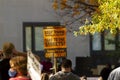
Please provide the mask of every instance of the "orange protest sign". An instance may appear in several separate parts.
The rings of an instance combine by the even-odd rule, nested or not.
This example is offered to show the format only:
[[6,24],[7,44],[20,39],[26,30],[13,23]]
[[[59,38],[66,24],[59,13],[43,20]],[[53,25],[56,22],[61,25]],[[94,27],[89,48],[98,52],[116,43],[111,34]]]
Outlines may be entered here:
[[45,56],[48,57],[52,57],[53,56],[52,53],[54,53],[54,56],[57,57],[65,57],[66,55],[66,28],[64,27],[59,26],[55,27],[51,26],[48,26],[43,29],[44,37],[44,48],[46,53]]

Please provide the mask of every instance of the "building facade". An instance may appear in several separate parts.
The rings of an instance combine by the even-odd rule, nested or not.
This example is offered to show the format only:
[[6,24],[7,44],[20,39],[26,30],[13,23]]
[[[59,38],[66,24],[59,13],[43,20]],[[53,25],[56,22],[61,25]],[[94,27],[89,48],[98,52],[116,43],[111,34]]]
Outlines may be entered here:
[[[56,15],[51,5],[52,3],[52,1],[50,0],[0,0],[0,46],[1,44],[0,48],[2,48],[2,44],[5,42],[11,42],[15,45],[18,50],[23,51],[24,43],[23,24],[29,22],[33,23],[45,22],[49,23],[50,22],[60,22],[60,18]],[[81,36],[75,37],[73,34],[73,32],[67,32],[67,58],[71,59],[73,63],[73,67],[75,67],[76,64],[75,63],[76,57],[79,56],[85,57],[90,56],[89,41],[89,36]]]

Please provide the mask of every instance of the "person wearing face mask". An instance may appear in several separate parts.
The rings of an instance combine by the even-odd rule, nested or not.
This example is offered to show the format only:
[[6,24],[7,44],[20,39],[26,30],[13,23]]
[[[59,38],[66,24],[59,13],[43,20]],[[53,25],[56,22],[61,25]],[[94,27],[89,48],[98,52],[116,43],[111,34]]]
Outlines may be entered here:
[[0,76],[1,80],[9,80],[10,76],[8,75],[8,71],[10,67],[10,66],[9,62],[12,57],[15,56],[21,55],[26,56],[28,55],[26,54],[25,54],[16,50],[14,44],[10,42],[5,42],[2,47],[2,50],[0,50]]
[[11,67],[9,71],[10,72],[8,72],[11,77],[9,80],[31,80],[30,77],[26,76],[28,75],[27,68],[27,57],[23,56],[17,56],[10,59],[10,67]]
[[17,73],[17,71],[11,68],[8,70],[8,75],[11,77],[15,77]]

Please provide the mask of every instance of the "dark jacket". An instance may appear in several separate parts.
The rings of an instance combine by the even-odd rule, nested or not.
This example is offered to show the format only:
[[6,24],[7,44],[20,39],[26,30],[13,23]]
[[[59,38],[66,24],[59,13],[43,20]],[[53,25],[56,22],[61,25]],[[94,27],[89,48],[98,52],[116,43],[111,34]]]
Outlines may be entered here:
[[9,62],[10,59],[2,59],[4,60],[0,61],[0,74],[1,80],[9,80],[10,76],[9,78],[8,71],[10,67]]

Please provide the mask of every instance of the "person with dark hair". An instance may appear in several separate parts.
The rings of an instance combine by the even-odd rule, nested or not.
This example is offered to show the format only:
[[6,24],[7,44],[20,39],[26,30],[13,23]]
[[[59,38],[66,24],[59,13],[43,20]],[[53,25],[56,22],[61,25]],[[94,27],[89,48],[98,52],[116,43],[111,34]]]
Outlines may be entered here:
[[71,60],[67,59],[64,59],[62,62],[61,67],[61,71],[60,71],[56,73],[52,76],[51,76],[49,80],[80,80],[80,77],[71,72],[72,70],[72,64]]
[[104,68],[101,70],[100,75],[102,78],[102,80],[107,80],[109,75],[112,70],[111,65],[110,64],[106,64]]

